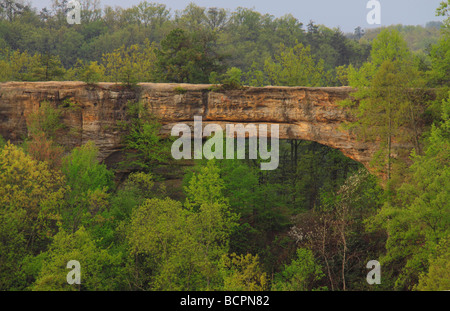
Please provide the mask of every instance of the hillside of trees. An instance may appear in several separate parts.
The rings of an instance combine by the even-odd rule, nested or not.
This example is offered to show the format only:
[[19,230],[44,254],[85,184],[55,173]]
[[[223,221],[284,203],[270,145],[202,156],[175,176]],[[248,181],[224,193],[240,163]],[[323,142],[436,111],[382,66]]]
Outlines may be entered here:
[[[346,125],[362,140],[381,142],[372,164],[374,175],[338,151],[313,142],[288,140],[280,142],[280,167],[274,171],[261,171],[258,160],[196,160],[182,168],[170,155],[171,141],[158,136],[160,125],[139,102],[127,105],[130,122],[120,125],[126,159],[120,165],[120,170],[129,172],[124,179],[117,179],[118,170],[97,161],[98,150],[92,142],[69,150],[55,142],[62,128],[63,108],[45,102],[27,121],[28,135],[20,145],[13,145],[0,137],[0,290],[243,290],[247,291],[364,290],[450,290],[450,17],[444,23],[421,26],[395,26],[363,32],[360,28],[349,34],[310,22],[303,23],[289,14],[279,18],[242,7],[231,12],[218,8],[203,8],[192,3],[180,12],[173,12],[164,5],[145,1],[129,8],[101,7],[99,1],[82,0],[81,25],[69,25],[66,20],[66,1],[53,1],[53,6],[40,11],[12,0],[0,0],[0,81],[38,81],[79,80],[95,86],[97,82],[112,82],[135,88],[141,82],[209,83],[221,88],[274,85],[291,86],[351,86],[356,88],[355,100],[342,102],[359,120]],[[382,270],[382,284],[370,285],[366,282],[367,262],[378,259]],[[69,260],[79,260],[83,272],[81,285],[69,285],[66,280]],[[408,143],[414,147],[406,157],[393,155],[392,140]],[[450,3],[446,0],[435,13],[442,16],[450,16]],[[167,183],[167,172],[177,174],[180,181],[177,185]],[[430,99],[424,94],[432,87],[437,97]]]

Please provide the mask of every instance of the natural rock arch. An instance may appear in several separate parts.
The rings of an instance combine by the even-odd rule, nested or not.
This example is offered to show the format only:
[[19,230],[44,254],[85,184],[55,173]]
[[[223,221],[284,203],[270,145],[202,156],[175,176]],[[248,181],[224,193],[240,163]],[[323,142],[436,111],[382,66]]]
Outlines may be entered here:
[[120,142],[120,133],[116,126],[117,121],[124,120],[127,101],[140,101],[147,105],[148,109],[162,121],[163,125],[162,133],[167,135],[174,124],[182,122],[192,124],[194,116],[202,116],[204,125],[214,123],[222,125],[233,123],[237,124],[256,123],[279,124],[281,139],[294,139],[314,141],[342,151],[344,155],[368,166],[376,149],[376,144],[357,140],[355,136],[342,128],[342,124],[354,120],[348,110],[338,105],[339,101],[349,98],[354,89],[347,87],[321,87],[317,88],[301,87],[247,87],[240,90],[232,90],[214,91],[212,85],[167,84],[141,83],[138,88],[128,89],[114,83],[100,83],[95,86],[89,86],[82,82],[9,82],[0,84],[0,134],[7,139],[18,141],[26,135],[26,117],[38,108],[41,102],[48,101],[63,107],[71,102],[70,109],[65,115],[64,121],[75,136],[68,135],[60,138],[62,143],[69,146],[75,146],[93,140],[100,150],[100,158],[105,159],[121,149]]

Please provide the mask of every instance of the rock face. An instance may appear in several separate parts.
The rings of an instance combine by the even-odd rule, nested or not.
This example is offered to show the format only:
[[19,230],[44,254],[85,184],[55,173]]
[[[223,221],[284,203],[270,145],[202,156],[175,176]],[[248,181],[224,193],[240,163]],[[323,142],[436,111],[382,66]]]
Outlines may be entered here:
[[105,159],[113,153],[120,150],[120,133],[115,130],[116,122],[124,119],[127,102],[139,100],[137,93],[111,84],[104,84],[94,88],[80,82],[9,82],[0,84],[0,135],[14,143],[21,141],[27,136],[27,117],[32,113],[38,110],[42,102],[48,102],[54,106],[63,108],[63,119],[66,129],[57,137],[58,142],[70,148],[81,145],[92,139],[99,148],[101,159]]
[[78,146],[92,139],[99,148],[101,159],[108,160],[121,150],[120,139],[120,132],[117,127],[117,122],[126,120],[126,108],[128,102],[142,101],[164,124],[162,133],[167,135],[175,123],[193,124],[194,116],[202,116],[204,125],[211,123],[219,124],[223,127],[227,124],[279,124],[281,139],[296,139],[314,141],[341,150],[343,154],[364,164],[367,168],[377,145],[359,141],[349,132],[341,128],[342,123],[353,120],[350,113],[338,105],[339,101],[350,97],[353,89],[346,87],[332,88],[279,87],[247,88],[242,90],[210,91],[211,85],[165,84],[143,83],[133,90],[111,83],[100,83],[95,86],[89,86],[82,82],[9,82],[0,84],[0,136],[17,143],[27,136],[26,120],[31,113],[37,110],[42,102],[46,101],[55,106],[63,108],[63,120],[67,127],[57,140],[68,147]]

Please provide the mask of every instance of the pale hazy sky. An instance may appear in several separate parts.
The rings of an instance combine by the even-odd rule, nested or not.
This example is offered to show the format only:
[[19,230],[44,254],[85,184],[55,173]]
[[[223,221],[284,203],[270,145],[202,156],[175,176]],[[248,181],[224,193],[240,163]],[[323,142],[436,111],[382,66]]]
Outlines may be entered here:
[[[268,13],[277,17],[290,13],[306,25],[311,19],[317,24],[323,24],[330,28],[339,26],[344,32],[352,32],[358,26],[365,28],[374,27],[367,23],[366,18],[369,11],[366,7],[369,0],[251,0],[146,0],[149,2],[153,2],[165,4],[173,11],[183,9],[191,2],[204,7],[217,7],[230,9],[232,10],[240,6],[248,8],[252,8],[264,14]],[[381,25],[387,26],[393,24],[416,25],[424,25],[430,21],[442,21],[443,18],[435,16],[435,11],[441,0],[379,0],[381,4]],[[125,1],[115,0],[101,0],[102,5],[119,6],[125,8],[141,2],[141,0],[129,0]],[[51,0],[31,0],[32,6],[38,8],[51,7]]]

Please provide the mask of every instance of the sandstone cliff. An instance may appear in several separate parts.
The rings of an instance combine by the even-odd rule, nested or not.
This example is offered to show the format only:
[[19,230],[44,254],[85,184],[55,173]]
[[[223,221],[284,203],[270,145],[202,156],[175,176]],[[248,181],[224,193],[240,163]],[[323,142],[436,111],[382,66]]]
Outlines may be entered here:
[[59,142],[68,147],[78,146],[92,139],[99,148],[101,160],[108,159],[121,149],[120,142],[120,133],[116,127],[117,121],[126,120],[126,104],[130,101],[140,101],[147,105],[153,114],[159,117],[164,126],[162,132],[167,135],[174,124],[181,122],[192,125],[193,116],[202,116],[204,125],[211,123],[224,125],[228,123],[257,123],[280,124],[280,139],[297,139],[314,141],[340,150],[347,156],[362,163],[367,167],[376,148],[374,144],[361,142],[341,127],[342,123],[351,120],[351,114],[336,103],[351,96],[352,89],[347,87],[332,88],[279,87],[247,88],[242,90],[210,91],[211,85],[165,84],[143,83],[133,90],[111,83],[100,83],[94,87],[81,82],[10,82],[0,84],[0,135],[16,143],[27,136],[26,119],[42,102],[47,101],[56,106],[64,108],[64,122],[67,126],[65,132],[58,138]]

